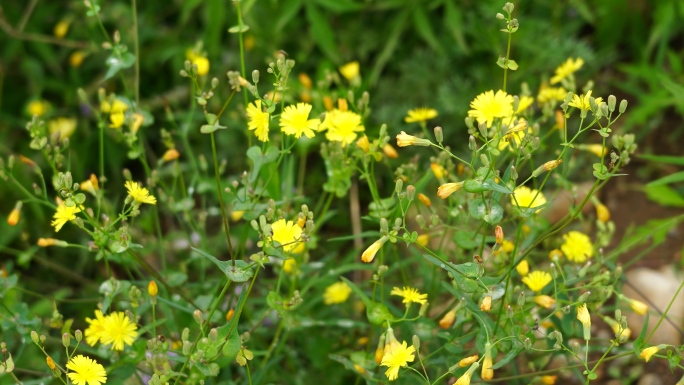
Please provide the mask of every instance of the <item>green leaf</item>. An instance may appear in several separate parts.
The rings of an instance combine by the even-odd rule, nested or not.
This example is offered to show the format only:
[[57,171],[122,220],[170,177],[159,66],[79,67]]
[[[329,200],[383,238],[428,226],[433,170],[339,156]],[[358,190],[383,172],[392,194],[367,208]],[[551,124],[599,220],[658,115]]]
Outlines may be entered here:
[[668,184],[673,183],[683,182],[684,180],[684,171],[680,171],[666,176],[658,179],[647,184],[647,186],[656,186]]
[[663,206],[684,207],[684,197],[679,193],[675,190],[665,185],[654,185],[656,186],[646,185],[644,190],[648,198],[649,199]]
[[12,358],[11,353],[7,352],[7,358],[4,363],[4,365],[0,363],[0,374],[7,372],[7,373],[12,372],[15,366]]
[[492,179],[488,179],[483,183],[482,184],[487,190],[492,191],[498,192],[504,194],[513,194],[513,191],[511,189],[504,185],[496,183],[496,181]]
[[265,155],[261,150],[260,146],[253,146],[247,150],[247,157],[253,161],[253,170],[249,175],[249,179],[252,183],[256,181],[259,175],[261,168],[266,164],[274,162],[278,159],[280,153],[277,147],[271,146],[267,149]]
[[307,18],[311,27],[311,35],[314,40],[327,57],[335,64],[339,65],[341,61],[335,40],[335,34],[332,28],[328,22],[330,19],[321,13],[313,2],[307,2],[306,7],[306,12]]
[[418,6],[414,8],[413,14],[414,20],[414,25],[418,34],[432,49],[438,53],[443,53],[442,47],[437,39],[431,26],[431,22],[427,15],[425,11],[422,6]]
[[640,155],[639,158],[659,163],[665,163],[679,165],[684,166],[684,156],[669,156],[649,155]]
[[[232,362],[236,358],[239,351],[242,343],[236,327],[232,331],[228,337],[226,342],[223,346],[222,350],[222,354],[226,357]],[[217,331],[222,328],[227,328],[231,325],[229,324],[217,329]]]
[[241,33],[243,33],[249,30],[250,29],[249,26],[243,24],[242,27],[242,28],[238,25],[231,27],[228,30],[229,33],[234,34],[243,32]]
[[107,80],[113,77],[122,69],[130,68],[135,62],[135,56],[129,52],[125,52],[119,57],[117,54],[113,53],[110,57],[106,59],[105,63],[109,68],[105,76],[104,80]]
[[502,359],[497,362],[491,368],[495,370],[500,368],[507,364],[515,358],[519,354],[524,350],[524,345],[517,340],[518,339],[513,339],[514,346]]
[[381,324],[387,320],[392,321],[395,319],[387,307],[387,306],[381,303],[375,303],[355,284],[344,277],[339,278],[346,283],[359,297],[366,307],[366,313],[370,322],[374,324]]
[[469,208],[469,212],[472,217],[476,219],[481,219],[485,220],[488,224],[497,224],[502,220],[503,216],[503,207],[498,202],[489,200],[491,205],[487,206],[487,203],[480,200],[478,200],[475,202],[470,204]]
[[476,280],[479,276],[479,270],[477,265],[473,263],[467,263],[456,265],[446,261],[443,261],[431,255],[425,254],[424,253],[423,258],[437,266],[451,273],[457,286],[465,293],[472,293],[476,291],[480,285],[478,284]]
[[209,254],[197,248],[191,247],[193,251],[214,263],[231,281],[238,283],[247,281],[252,277],[254,273],[250,265],[246,262],[242,260],[236,260],[234,266],[232,261],[221,261]]
[[469,232],[462,230],[457,230],[454,235],[454,240],[458,247],[468,250],[474,249],[480,245],[482,236],[479,234]]
[[463,186],[464,190],[470,193],[478,193],[482,192],[487,191],[487,189],[483,184],[483,183],[477,180],[471,179],[469,179],[465,181]]
[[512,70],[514,71],[518,69],[518,65],[514,60],[510,59],[507,61],[507,65],[508,69]]

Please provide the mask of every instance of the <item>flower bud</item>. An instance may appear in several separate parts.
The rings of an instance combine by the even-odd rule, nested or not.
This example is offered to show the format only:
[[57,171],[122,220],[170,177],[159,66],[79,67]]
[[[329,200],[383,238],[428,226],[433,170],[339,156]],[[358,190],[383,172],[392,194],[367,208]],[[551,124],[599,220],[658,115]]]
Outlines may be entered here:
[[445,199],[447,198],[452,194],[460,189],[464,184],[464,182],[459,182],[455,183],[446,183],[441,185],[438,189],[437,194],[441,199]]
[[424,302],[426,303],[421,304],[421,306],[419,310],[419,316],[421,316],[421,317],[425,315],[429,306],[429,302]]
[[395,182],[395,193],[398,194],[402,192],[403,188],[403,180],[401,179],[397,179]]
[[456,316],[456,311],[457,310],[453,309],[448,312],[440,319],[439,324],[442,329],[446,329],[450,328],[453,324],[455,320]]
[[193,314],[194,320],[199,324],[201,325],[203,323],[202,314],[201,310],[198,309],[193,312]]
[[147,290],[149,295],[152,297],[156,297],[158,293],[158,287],[155,281],[153,280],[151,280],[148,285],[148,286]]
[[476,151],[477,149],[477,144],[474,136],[472,135],[470,135],[469,138],[469,149],[472,151]]
[[413,201],[415,198],[416,189],[415,188],[413,185],[409,185],[406,190],[407,194],[407,197],[409,201]]
[[423,139],[407,134],[402,130],[401,133],[396,136],[397,144],[399,147],[416,146],[431,146],[431,141],[427,139]]
[[517,305],[521,307],[524,306],[524,305],[526,301],[525,293],[523,290],[518,297],[517,301]]
[[82,331],[77,329],[74,333],[76,341],[79,342],[82,340],[83,335]]
[[446,171],[442,166],[436,163],[431,163],[430,167],[434,175],[438,180],[442,180],[445,177]]
[[387,156],[388,158],[395,159],[399,157],[399,156],[396,150],[388,143],[383,147],[383,151],[386,157]]
[[603,204],[599,203],[595,205],[597,219],[600,221],[604,223],[608,222],[610,219],[610,212],[607,207]]
[[620,102],[619,107],[619,113],[621,114],[625,112],[628,105],[628,101],[624,99]]
[[418,200],[422,203],[427,207],[431,207],[431,202],[429,198],[425,195],[421,193],[419,193],[418,196]]
[[163,155],[162,159],[166,162],[177,159],[179,156],[180,155],[178,151],[174,148],[175,149],[170,149],[166,151]]
[[479,355],[475,354],[477,355],[472,355],[464,358],[459,361],[457,365],[462,368],[465,367],[469,366],[475,362],[479,360]]
[[419,350],[420,348],[420,339],[417,335],[413,335],[412,338],[412,343],[416,350]]
[[436,126],[434,129],[434,133],[436,142],[441,144],[443,141],[443,131],[441,127],[440,126]]
[[499,244],[503,244],[504,234],[502,227],[499,225],[498,224],[495,228],[495,235],[496,243]]
[[62,336],[62,343],[64,347],[69,347],[70,345],[70,337],[69,333],[64,333]]
[[52,358],[49,356],[47,356],[46,359],[47,366],[48,366],[50,370],[54,370],[56,369],[56,365]]
[[480,305],[480,310],[485,311],[483,312],[488,312],[491,310],[492,298],[490,295],[486,295],[483,299]]
[[368,263],[372,262],[376,254],[388,239],[388,236],[383,236],[368,247],[362,254],[361,258],[363,262]]
[[10,213],[7,219],[7,223],[11,226],[16,226],[20,218],[21,209],[22,207],[22,203],[21,201],[17,201],[14,208]]

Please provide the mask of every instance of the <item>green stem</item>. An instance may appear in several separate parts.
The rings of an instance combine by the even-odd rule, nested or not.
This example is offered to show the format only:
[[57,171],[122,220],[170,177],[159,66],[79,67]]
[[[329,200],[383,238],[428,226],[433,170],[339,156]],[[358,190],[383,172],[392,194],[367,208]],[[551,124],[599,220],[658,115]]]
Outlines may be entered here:
[[678,296],[680,291],[681,291],[684,286],[684,281],[683,281],[670,301],[666,309],[662,314],[657,323],[650,333],[649,334],[644,341],[644,343],[647,343],[652,336],[666,317],[671,307]]
[[[508,62],[510,55],[511,42],[512,38],[512,33],[509,28],[508,33],[508,39],[506,56],[506,60],[504,63],[504,72],[503,87],[503,91],[506,92],[507,86],[507,78]],[[510,14],[509,17],[508,22],[510,23],[511,19]]]
[[223,198],[223,191],[221,187],[218,162],[215,139],[215,135],[213,131],[210,135],[211,137],[212,153],[214,165],[215,173],[215,178],[217,186],[217,193],[218,193],[224,230],[233,267],[235,267],[235,259],[232,242],[230,236],[230,227],[226,213]]
[[134,43],[135,65],[135,80],[134,84],[135,92],[136,112],[140,112],[139,100],[140,68],[139,43],[138,28],[137,7],[136,0],[131,0],[132,11],[134,31],[133,34]]

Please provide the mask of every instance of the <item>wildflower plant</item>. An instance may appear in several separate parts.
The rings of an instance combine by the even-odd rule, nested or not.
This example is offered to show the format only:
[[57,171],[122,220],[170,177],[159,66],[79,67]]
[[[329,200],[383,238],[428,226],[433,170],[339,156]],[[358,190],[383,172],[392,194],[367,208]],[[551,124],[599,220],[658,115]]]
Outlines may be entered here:
[[[526,71],[511,57],[513,37],[521,26],[508,2],[492,19],[507,39],[506,51],[495,62],[502,70],[502,84],[481,84],[463,121],[428,126],[441,117],[437,110],[422,106],[408,111],[401,126],[392,128],[373,119],[371,96],[363,84],[364,68],[355,60],[312,80],[282,51],[248,74],[245,62],[246,26],[241,1],[233,1],[238,24],[228,30],[239,41],[240,70],[230,70],[201,44],[179,51],[183,64],[178,73],[188,91],[186,105],[168,104],[155,111],[141,100],[137,23],[130,37],[108,31],[101,17],[103,5],[91,0],[83,3],[91,22],[99,28],[107,90],[78,90],[77,98],[90,113],[76,120],[42,121],[48,102],[30,102],[31,120],[25,125],[33,154],[0,158],[0,177],[23,196],[6,218],[9,226],[33,225],[40,233],[28,248],[32,255],[47,255],[57,247],[71,251],[98,274],[78,280],[91,295],[80,303],[76,293],[38,293],[21,288],[18,270],[12,263],[2,267],[0,292],[49,299],[52,314],[43,321],[28,318],[26,305],[15,299],[2,327],[32,342],[31,350],[43,356],[50,375],[61,382],[89,385],[131,380],[153,385],[174,384],[295,382],[324,365],[336,384],[356,378],[374,382],[469,384],[474,377],[487,381],[537,377],[544,384],[579,373],[586,383],[598,377],[597,368],[610,357],[679,360],[681,348],[669,345],[650,346],[644,329],[635,341],[621,309],[648,316],[648,305],[621,294],[621,267],[616,264],[620,251],[606,252],[614,233],[609,210],[595,194],[627,164],[637,148],[633,135],[613,132],[616,121],[627,111],[627,101],[600,97],[592,82],[582,76],[583,58],[568,58],[534,94],[527,83],[511,85],[510,71]],[[76,174],[74,164],[86,158],[70,147],[87,134],[96,137],[97,160],[89,173]],[[12,373],[23,347],[3,344],[0,373]],[[544,370],[549,355],[563,355],[574,362],[572,367]],[[615,339],[597,339],[591,319],[603,321]],[[112,170],[104,160],[125,153],[127,168]],[[587,194],[579,194],[576,183],[592,180]],[[443,138],[446,131],[463,134],[451,143]],[[582,210],[589,203],[596,205],[595,217]],[[32,190],[24,186],[24,172],[34,181]],[[550,220],[550,210],[563,211],[561,219]],[[85,134],[83,119],[96,128]],[[73,275],[68,266],[58,268],[62,274]],[[71,302],[83,309],[74,317]],[[67,34],[69,23],[59,27],[59,34]]]

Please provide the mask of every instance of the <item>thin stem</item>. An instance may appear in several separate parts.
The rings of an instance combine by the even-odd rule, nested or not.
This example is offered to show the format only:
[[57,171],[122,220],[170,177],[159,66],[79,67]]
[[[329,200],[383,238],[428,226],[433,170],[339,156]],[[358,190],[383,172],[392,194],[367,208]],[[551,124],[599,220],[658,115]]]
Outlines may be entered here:
[[644,341],[644,343],[647,343],[652,336],[666,317],[671,307],[675,301],[678,297],[679,293],[682,289],[684,286],[684,281],[682,281],[682,282],[674,295],[670,301],[666,309],[662,314],[654,328],[652,330]]
[[231,258],[233,267],[235,267],[235,259],[232,242],[230,236],[230,227],[226,213],[223,198],[223,191],[221,187],[217,154],[216,147],[214,131],[209,135],[211,136],[212,154],[214,164],[216,184],[217,184],[217,189],[223,222],[223,225],[229,250],[229,254]]
[[137,7],[136,0],[131,0],[132,11],[134,31],[133,32],[134,45],[135,63],[134,62],[135,70],[135,78],[134,85],[135,93],[136,111],[140,112],[139,100],[140,68],[139,43],[138,28]]

